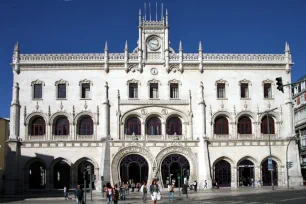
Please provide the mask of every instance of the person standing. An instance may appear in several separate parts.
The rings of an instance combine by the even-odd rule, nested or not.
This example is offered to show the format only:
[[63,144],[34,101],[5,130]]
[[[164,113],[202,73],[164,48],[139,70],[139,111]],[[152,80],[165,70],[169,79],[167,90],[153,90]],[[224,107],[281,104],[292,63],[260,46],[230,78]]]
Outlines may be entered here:
[[195,179],[194,184],[194,192],[197,192],[197,181]]
[[80,187],[80,185],[78,185],[76,190],[75,193],[76,204],[82,204],[83,202],[83,191]]
[[63,188],[64,196],[65,200],[68,200],[68,194],[66,185],[64,185],[64,190]]
[[108,183],[106,187],[106,196],[107,202],[108,204],[112,204],[113,196],[113,189],[110,183]]
[[122,200],[125,200],[126,198],[126,186],[125,182],[122,182],[121,188],[122,192]]
[[131,184],[132,192],[134,192],[135,186],[135,184],[133,180]]
[[118,204],[119,196],[119,189],[117,184],[115,184],[113,191],[113,198],[114,204]]
[[143,185],[142,185],[140,190],[142,194],[142,201],[145,203],[147,199],[147,191],[148,191],[147,187],[147,183],[145,182],[143,182]]
[[169,201],[173,201],[174,199],[174,185],[173,184],[169,184],[168,187],[168,193]]
[[157,194],[161,193],[160,192],[159,187],[156,180],[154,179],[152,182],[151,186],[150,187],[150,192],[153,204],[156,204],[158,199],[158,196],[161,196]]

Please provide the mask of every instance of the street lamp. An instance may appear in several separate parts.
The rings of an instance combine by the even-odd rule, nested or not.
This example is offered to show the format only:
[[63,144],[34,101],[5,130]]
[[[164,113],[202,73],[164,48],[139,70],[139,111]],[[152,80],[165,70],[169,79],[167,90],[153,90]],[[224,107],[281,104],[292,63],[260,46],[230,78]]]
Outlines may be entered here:
[[271,147],[270,129],[269,124],[269,113],[279,108],[273,108],[275,109],[271,109],[260,113],[258,113],[258,115],[261,114],[266,114],[267,118],[267,129],[269,141],[269,153],[268,168],[269,171],[269,159],[272,163],[272,168],[270,168],[271,176],[271,182],[272,190],[274,190],[274,186],[273,171],[273,164],[272,160]]

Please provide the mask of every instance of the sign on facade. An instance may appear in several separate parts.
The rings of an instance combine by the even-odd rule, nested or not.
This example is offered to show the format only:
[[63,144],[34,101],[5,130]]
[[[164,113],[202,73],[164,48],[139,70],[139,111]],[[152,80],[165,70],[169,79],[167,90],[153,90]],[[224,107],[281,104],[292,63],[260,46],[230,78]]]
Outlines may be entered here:
[[273,167],[272,158],[268,158],[268,169],[269,171],[273,171],[274,170]]

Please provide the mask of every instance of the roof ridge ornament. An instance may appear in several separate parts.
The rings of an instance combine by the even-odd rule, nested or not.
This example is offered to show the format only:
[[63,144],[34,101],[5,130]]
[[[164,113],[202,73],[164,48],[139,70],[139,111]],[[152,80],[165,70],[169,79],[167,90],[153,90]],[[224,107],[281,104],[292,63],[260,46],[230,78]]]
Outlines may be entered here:
[[108,51],[108,44],[106,40],[105,44],[105,48],[104,51]]

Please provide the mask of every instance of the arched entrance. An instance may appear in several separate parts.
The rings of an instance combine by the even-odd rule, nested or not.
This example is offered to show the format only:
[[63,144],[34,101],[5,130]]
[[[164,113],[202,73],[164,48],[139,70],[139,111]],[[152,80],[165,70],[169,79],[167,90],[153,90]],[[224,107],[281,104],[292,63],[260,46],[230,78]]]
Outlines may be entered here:
[[62,161],[56,163],[53,168],[53,180],[54,188],[63,188],[65,184],[68,188],[69,187],[70,181],[70,167],[66,162]]
[[34,161],[29,167],[29,189],[44,189],[46,184],[46,170],[45,166],[42,162],[38,161]]
[[[82,161],[78,166],[78,184],[80,184],[83,188],[84,186],[84,180],[86,180],[86,188],[89,188],[90,178],[90,176],[87,170],[90,165],[92,173],[93,177],[94,175],[94,165],[88,161]],[[93,182],[91,182],[93,190],[95,188],[94,184],[94,178],[92,178],[92,180]]]
[[[271,171],[268,170],[268,159],[266,160],[262,163],[262,181],[264,186],[271,186]],[[274,185],[278,185],[278,167],[277,163],[273,160],[272,159],[273,169],[274,169],[273,172],[273,180]]]
[[214,177],[216,182],[217,182],[220,187],[230,187],[231,185],[231,167],[230,163],[224,160],[220,160],[222,161],[218,161],[215,165],[215,177]]
[[181,183],[180,186],[182,186],[184,182],[184,178],[185,178],[189,179],[190,173],[190,166],[188,160],[183,156],[179,154],[171,154],[164,159],[162,163],[161,168],[163,183],[167,185],[168,183],[175,182],[175,186],[178,187],[178,177],[180,174],[180,179]]
[[251,186],[251,180],[253,177],[253,181],[255,180],[254,177],[254,163],[251,161],[246,159],[246,160],[241,161],[238,165],[238,170],[239,186]]
[[129,155],[124,157],[120,163],[120,174],[121,180],[122,182],[126,182],[132,180],[136,183],[146,181],[148,180],[148,171],[149,173],[148,163],[145,158],[137,154],[131,154]]

